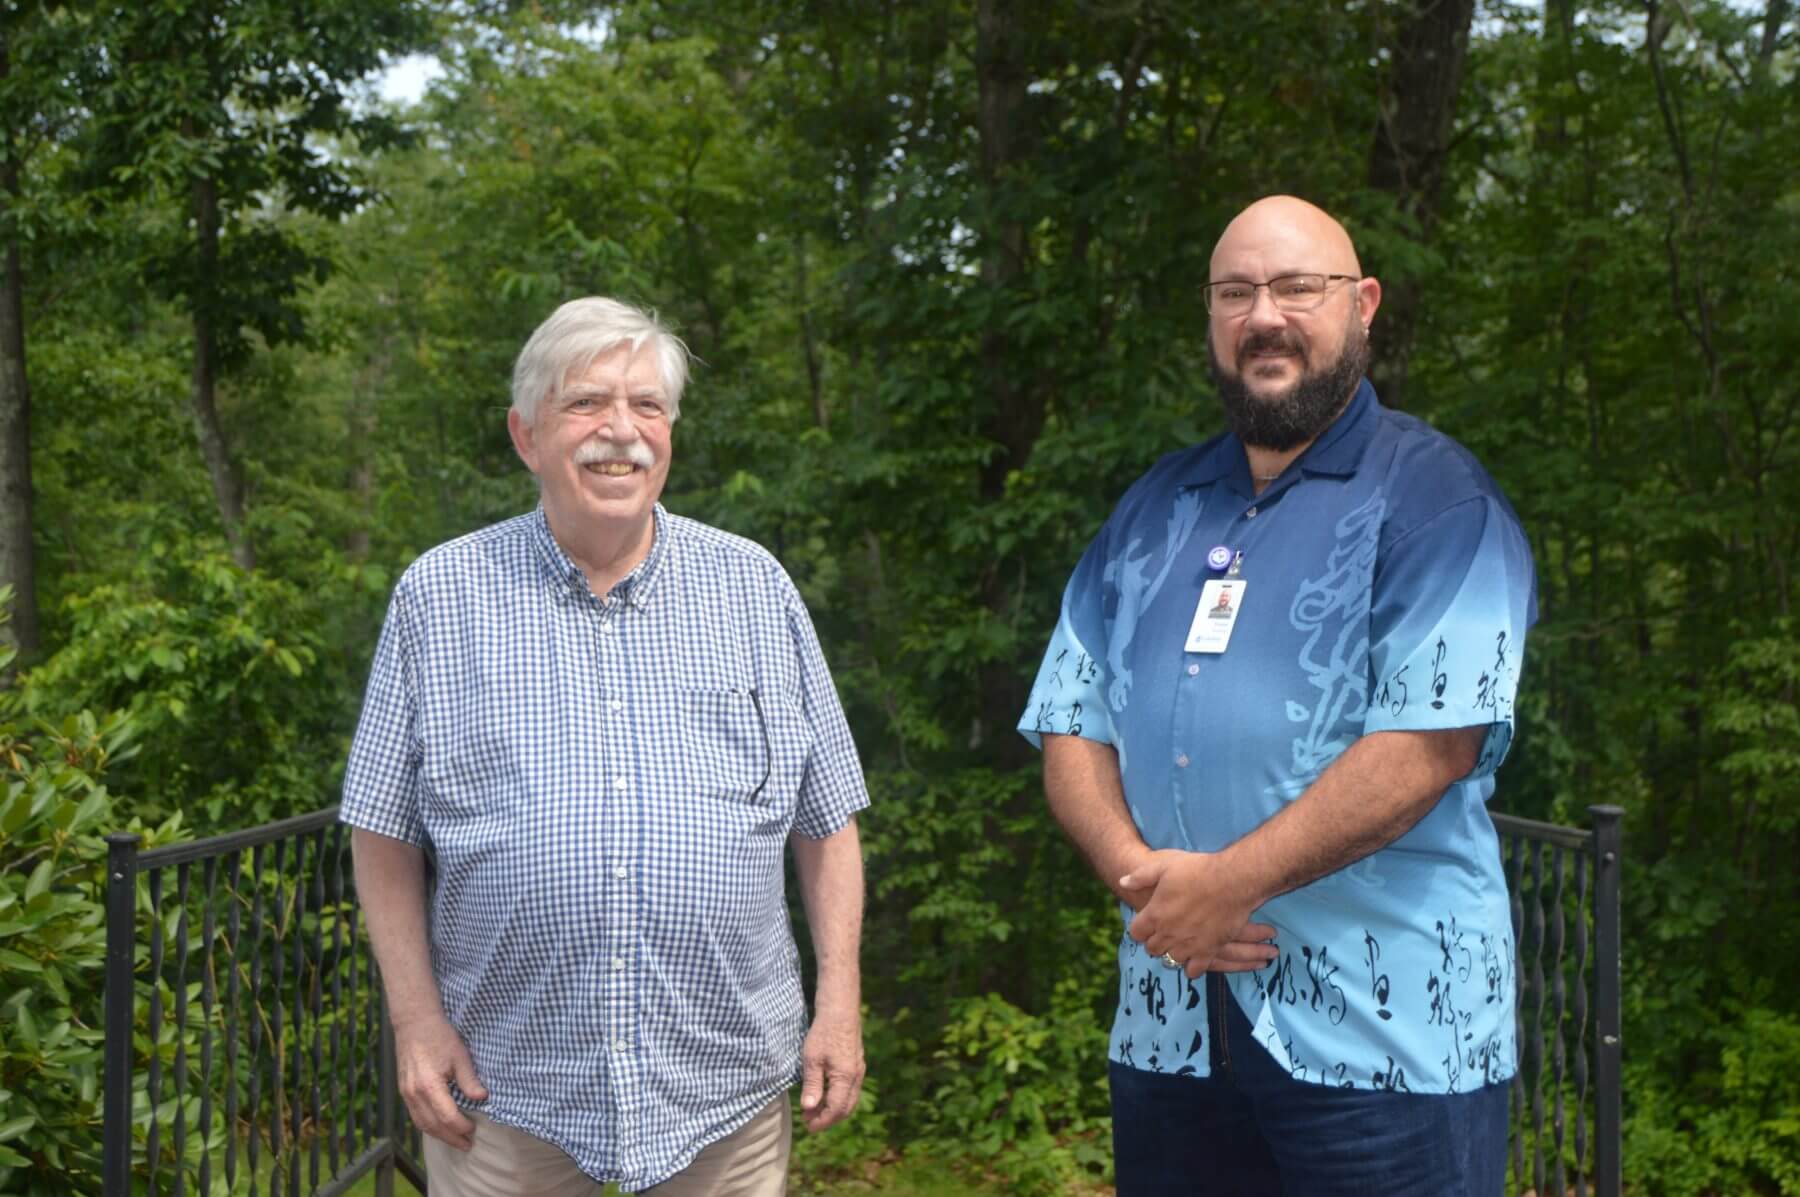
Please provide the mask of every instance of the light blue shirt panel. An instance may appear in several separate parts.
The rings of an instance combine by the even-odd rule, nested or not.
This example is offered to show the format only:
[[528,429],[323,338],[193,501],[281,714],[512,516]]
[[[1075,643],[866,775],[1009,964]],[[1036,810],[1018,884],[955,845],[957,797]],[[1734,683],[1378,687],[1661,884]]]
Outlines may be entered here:
[[1033,746],[1041,748],[1043,733],[1074,735],[1108,744],[1116,743],[1116,735],[1106,695],[1108,673],[1070,620],[1066,605],[1053,633],[1035,684],[1026,720],[1018,728]]
[[436,548],[415,562],[395,589],[346,773],[342,817],[349,824],[430,847],[437,874],[431,914],[434,971],[448,1016],[467,1041],[491,1097],[475,1109],[562,1146],[589,1174],[644,1188],[680,1171],[702,1147],[732,1132],[796,1077],[806,1014],[781,880],[788,832],[819,837],[841,828],[868,800],[851,740],[803,604],[785,573],[760,546],[658,509],[651,555],[602,599],[549,535],[541,510]]
[[1470,778],[1490,777],[1510,748],[1513,710],[1526,630],[1535,617],[1531,591],[1509,584],[1509,579],[1532,577],[1530,549],[1509,511],[1493,498],[1479,495],[1452,506],[1397,541],[1385,555],[1377,592],[1382,596],[1375,611],[1371,669],[1375,692],[1364,730],[1431,730],[1488,724],[1490,729]]
[[[1130,490],[1072,574],[1056,633],[1020,730],[1065,732],[1073,700],[1059,703],[1052,658],[1077,643],[1102,669],[1085,680],[1082,735],[1102,725],[1085,715],[1095,691],[1106,697],[1110,740],[1118,746],[1128,806],[1150,845],[1213,852],[1255,829],[1302,792],[1352,741],[1371,730],[1492,725],[1479,765],[1407,836],[1359,863],[1272,902],[1256,916],[1277,926],[1282,955],[1269,970],[1233,977],[1232,988],[1271,1053],[1298,1077],[1325,1083],[1443,1093],[1511,1075],[1513,1057],[1510,907],[1485,802],[1507,741],[1525,628],[1533,615],[1530,553],[1505,501],[1465,451],[1414,419],[1380,409],[1366,383],[1340,420],[1262,496],[1252,494],[1241,448],[1233,437],[1165,458]],[[1123,935],[1113,1059],[1150,1070],[1206,1073],[1204,995]],[[1186,653],[1185,638],[1210,569],[1205,554],[1216,544],[1243,553],[1246,591],[1226,653]],[[1371,692],[1436,660],[1445,688],[1395,711],[1372,709]]]

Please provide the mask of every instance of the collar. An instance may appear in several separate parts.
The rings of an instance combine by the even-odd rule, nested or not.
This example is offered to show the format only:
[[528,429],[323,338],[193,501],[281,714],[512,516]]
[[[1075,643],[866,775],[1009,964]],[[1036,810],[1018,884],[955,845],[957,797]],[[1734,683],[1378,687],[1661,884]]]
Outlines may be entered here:
[[[1346,406],[1329,427],[1302,453],[1297,463],[1304,472],[1317,475],[1354,476],[1375,429],[1378,405],[1372,384],[1364,378]],[[1180,474],[1181,485],[1205,485],[1223,480],[1246,498],[1254,494],[1244,447],[1235,433],[1227,432],[1209,447],[1198,450],[1195,460]]]
[[[648,603],[658,581],[668,570],[674,552],[670,546],[670,527],[665,508],[658,502],[653,509],[653,544],[647,556],[615,585],[613,592],[633,607],[643,609]],[[586,576],[561,547],[548,527],[547,518],[541,502],[531,515],[532,536],[541,565],[547,574],[560,582],[568,593],[579,597],[591,592]],[[604,602],[610,596],[599,596]]]

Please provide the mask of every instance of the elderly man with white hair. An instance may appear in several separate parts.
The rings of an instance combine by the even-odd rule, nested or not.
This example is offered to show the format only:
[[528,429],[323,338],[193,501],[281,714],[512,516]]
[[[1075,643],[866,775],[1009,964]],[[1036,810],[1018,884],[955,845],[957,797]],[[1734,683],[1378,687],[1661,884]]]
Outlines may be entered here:
[[[783,1192],[791,1134],[787,1089],[799,1079],[803,1120],[817,1132],[852,1112],[863,1076],[858,955],[864,879],[854,814],[869,802],[854,746],[804,604],[782,567],[757,544],[668,512],[660,505],[687,368],[687,348],[651,315],[608,298],[567,302],[530,337],[516,363],[508,425],[517,452],[541,483],[538,509],[429,550],[406,571],[393,594],[347,767],[341,818],[352,826],[357,882],[394,1024],[401,1094],[423,1133],[433,1197],[597,1194],[606,1180],[632,1192],[758,1196]],[[783,891],[784,846],[790,846],[818,962],[811,1027]]]

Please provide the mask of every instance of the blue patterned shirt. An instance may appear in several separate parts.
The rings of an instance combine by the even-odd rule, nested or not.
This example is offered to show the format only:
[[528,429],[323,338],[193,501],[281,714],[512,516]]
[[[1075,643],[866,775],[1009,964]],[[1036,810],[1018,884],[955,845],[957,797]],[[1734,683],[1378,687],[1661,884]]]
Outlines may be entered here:
[[[1413,417],[1382,409],[1366,381],[1336,422],[1260,496],[1254,494],[1242,445],[1233,434],[1165,457],[1128,492],[1076,567],[1020,729],[1036,744],[1044,732],[1081,735],[1116,747],[1130,816],[1151,848],[1217,852],[1257,828],[1300,794],[1358,737],[1378,731],[1488,727],[1477,765],[1412,830],[1371,856],[1265,904],[1252,917],[1277,927],[1280,956],[1261,972],[1229,974],[1229,988],[1269,1053],[1296,1078],[1335,1086],[1451,1093],[1510,1078],[1515,1068],[1514,949],[1509,900],[1486,800],[1512,735],[1514,690],[1535,605],[1532,555],[1511,507],[1469,452]],[[1205,990],[1120,936],[1120,990],[1110,1058],[1138,1070],[1207,1075]],[[1205,582],[1227,576],[1207,558],[1219,546],[1218,562],[1241,554],[1242,606],[1223,653],[1185,651]]]
[[391,600],[346,774],[341,818],[354,826],[425,846],[437,873],[430,913],[433,967],[448,1017],[466,1040],[490,1098],[463,1105],[561,1146],[588,1174],[635,1190],[668,1179],[796,1080],[806,1017],[802,981],[783,891],[783,854],[790,831],[818,839],[840,830],[869,799],[851,738],[803,601],[778,563],[758,545],[656,507],[654,545],[645,560],[602,599],[553,539],[541,509],[431,549],[406,570]]

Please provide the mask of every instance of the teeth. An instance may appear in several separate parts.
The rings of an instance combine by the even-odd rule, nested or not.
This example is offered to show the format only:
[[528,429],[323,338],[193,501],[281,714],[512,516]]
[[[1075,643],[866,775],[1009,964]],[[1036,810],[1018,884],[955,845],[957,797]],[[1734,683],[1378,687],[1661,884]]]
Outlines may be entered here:
[[628,461],[609,460],[596,463],[591,463],[591,467],[603,474],[610,476],[624,476],[632,472],[635,467]]

